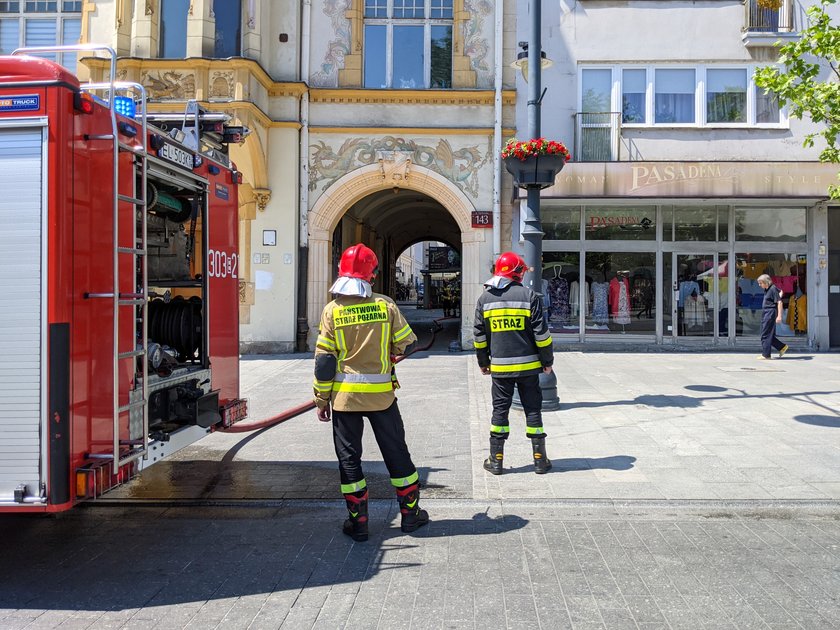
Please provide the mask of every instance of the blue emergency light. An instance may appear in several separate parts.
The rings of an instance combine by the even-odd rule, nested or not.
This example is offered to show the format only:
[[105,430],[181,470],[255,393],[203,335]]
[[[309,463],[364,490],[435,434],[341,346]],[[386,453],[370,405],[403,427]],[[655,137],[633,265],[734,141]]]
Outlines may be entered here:
[[116,96],[112,99],[114,100],[114,108],[117,113],[127,117],[134,118],[136,114],[136,105],[133,98],[126,96]]

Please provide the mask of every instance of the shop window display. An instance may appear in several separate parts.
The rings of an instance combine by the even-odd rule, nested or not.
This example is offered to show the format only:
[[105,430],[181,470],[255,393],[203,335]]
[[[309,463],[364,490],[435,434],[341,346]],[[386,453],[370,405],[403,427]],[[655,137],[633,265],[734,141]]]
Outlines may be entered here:
[[585,240],[656,240],[656,206],[632,206],[618,207],[586,206],[585,211]]
[[[714,257],[710,254],[669,254],[663,256],[663,294],[666,298],[666,309],[670,312],[670,316],[663,319],[665,333],[683,337],[706,337],[714,335],[715,319],[721,326],[720,330],[726,331],[725,323],[720,320],[726,317],[726,311],[716,319],[714,308]],[[725,262],[718,266],[718,273],[727,266]],[[672,255],[676,266],[674,273],[671,260]],[[722,282],[719,278],[719,290]],[[719,300],[719,305],[725,304]],[[674,320],[677,326],[674,330]]]
[[764,293],[757,281],[759,276],[767,273],[782,293],[783,312],[782,323],[777,325],[776,334],[780,337],[790,337],[807,334],[807,257],[803,254],[736,254],[736,303],[737,307],[736,332],[739,336],[759,336],[761,331],[762,303]]
[[580,214],[581,210],[579,206],[562,206],[545,201],[541,210],[541,218],[542,228],[544,232],[544,240],[580,240]]
[[[588,300],[581,302],[579,257],[579,253],[547,252],[543,254],[542,286],[543,306],[545,311],[550,332],[565,334],[577,334],[581,331],[579,327],[581,306],[586,309]],[[584,290],[586,296],[591,281],[584,277]]]
[[662,237],[664,241],[687,241],[704,242],[727,241],[728,214],[729,206],[712,206],[706,207],[686,206],[663,206],[662,213],[663,232]]
[[585,279],[589,285],[585,310],[585,334],[623,334],[627,333],[651,335],[655,334],[656,309],[655,296],[655,256],[654,252],[634,253],[612,252],[588,252],[586,256]]
[[806,208],[735,208],[735,241],[752,241],[801,242],[806,242]]

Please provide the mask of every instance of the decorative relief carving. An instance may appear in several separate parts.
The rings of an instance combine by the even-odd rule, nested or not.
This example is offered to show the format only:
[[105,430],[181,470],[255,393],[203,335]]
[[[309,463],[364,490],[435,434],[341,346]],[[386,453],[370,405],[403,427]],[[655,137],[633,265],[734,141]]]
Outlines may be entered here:
[[478,197],[478,174],[491,154],[490,149],[484,154],[475,146],[453,150],[448,140],[440,139],[435,147],[419,144],[413,140],[388,136],[372,140],[360,138],[347,139],[337,151],[320,140],[311,146],[309,188],[314,191],[320,184],[327,187],[349,172],[360,166],[381,162],[380,157],[390,154],[395,156],[392,163],[396,165],[396,154],[407,156],[406,170],[412,164],[423,166],[449,179],[463,191],[474,197]]
[[149,16],[154,14],[155,10],[155,0],[146,0],[145,7],[145,15]]
[[492,74],[493,70],[488,60],[489,46],[487,37],[483,30],[483,26],[490,22],[487,18],[494,10],[493,3],[486,0],[464,0],[465,9],[469,15],[469,19],[463,23],[464,47],[463,54],[469,57],[472,68],[480,75],[479,84],[483,85],[488,82],[492,83]]
[[161,99],[188,99],[195,98],[196,90],[196,81],[194,73],[183,73],[175,71],[150,71],[143,74],[141,82],[147,90],[150,98]]
[[408,179],[411,164],[412,152],[394,151],[376,151],[376,158],[379,163],[383,179],[388,180],[391,185],[397,188]]
[[248,12],[247,27],[252,30],[256,29],[256,13],[255,0],[248,0]]
[[345,14],[352,6],[352,0],[325,0],[323,12],[330,19],[335,38],[330,41],[327,46],[327,51],[318,71],[311,76],[311,85],[325,87],[336,87],[338,79],[338,70],[344,67],[344,56],[350,53],[351,40],[350,21]]
[[217,71],[212,73],[210,78],[209,95],[210,98],[233,98],[234,94],[234,72],[221,72]]
[[265,211],[267,206],[270,201],[271,195],[271,189],[266,189],[259,188],[253,190],[253,195],[258,207],[259,211]]

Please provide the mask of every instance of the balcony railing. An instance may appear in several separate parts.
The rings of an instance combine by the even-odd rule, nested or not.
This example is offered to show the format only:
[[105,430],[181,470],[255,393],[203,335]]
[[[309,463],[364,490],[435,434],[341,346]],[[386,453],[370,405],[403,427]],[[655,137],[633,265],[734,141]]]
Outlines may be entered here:
[[778,9],[768,9],[760,7],[757,0],[745,0],[745,22],[744,31],[750,33],[791,33],[794,29],[794,0],[783,0],[782,6]]
[[614,161],[619,160],[620,112],[579,112],[574,114],[575,122],[575,146],[573,157],[574,161]]

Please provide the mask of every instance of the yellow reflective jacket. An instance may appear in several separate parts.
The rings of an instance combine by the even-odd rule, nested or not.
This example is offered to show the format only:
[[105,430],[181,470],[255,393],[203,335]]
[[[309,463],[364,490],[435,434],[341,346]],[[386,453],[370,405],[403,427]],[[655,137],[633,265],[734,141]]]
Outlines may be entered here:
[[337,371],[332,381],[314,379],[315,403],[322,409],[330,402],[336,411],[375,411],[387,409],[395,400],[394,389],[398,386],[393,368],[392,356],[401,355],[417,338],[392,299],[374,292],[369,298],[340,295],[326,305],[322,314],[315,355],[326,353],[337,357]]

